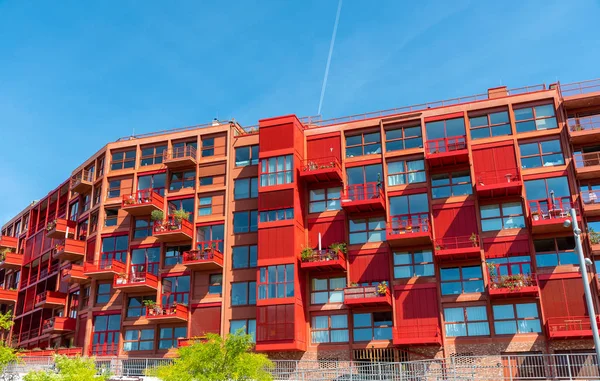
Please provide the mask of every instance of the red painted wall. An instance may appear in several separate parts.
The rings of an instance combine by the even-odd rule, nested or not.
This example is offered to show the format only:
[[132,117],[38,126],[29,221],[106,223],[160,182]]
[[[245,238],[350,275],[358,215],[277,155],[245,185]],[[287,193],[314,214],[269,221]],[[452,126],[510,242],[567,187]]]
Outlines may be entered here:
[[473,147],[473,163],[475,171],[475,179],[477,180],[479,174],[485,171],[494,171],[510,173],[515,173],[517,169],[517,163],[515,149],[512,141],[509,141],[507,145],[491,147],[486,147],[486,145],[479,147]]
[[530,254],[529,240],[527,234],[522,236],[499,237],[494,239],[485,239],[483,245],[486,258],[493,258],[518,255],[526,255]]
[[433,210],[433,215],[436,238],[468,236],[478,232],[476,213],[474,203],[470,203],[441,205],[434,205]]
[[267,210],[274,209],[289,208],[294,207],[294,189],[287,189],[285,190],[276,191],[268,192],[261,192],[259,199],[259,210]]
[[569,279],[540,280],[542,302],[545,318],[554,317],[581,316],[587,315],[583,286],[581,278],[573,278]]
[[438,306],[437,290],[436,287],[430,287],[428,288],[415,288],[399,290],[395,291],[396,307],[396,322],[397,326],[412,326],[416,324],[418,319],[419,323],[428,324],[438,324],[439,311]]
[[309,245],[312,247],[318,247],[318,241],[319,233],[321,233],[322,248],[326,248],[333,243],[346,242],[346,236],[345,221],[343,217],[333,219],[320,219],[317,221],[309,221],[308,226],[309,234],[308,232]]
[[314,159],[327,158],[333,156],[339,160],[341,159],[341,138],[339,134],[336,136],[332,136],[316,139],[307,140],[307,159]]
[[292,255],[297,255],[293,252],[290,252],[294,244],[294,225],[289,226],[269,228],[260,228],[258,232],[258,251],[259,259],[288,258]]
[[216,307],[198,308],[194,308],[192,312],[190,337],[201,336],[207,333],[213,333],[220,334],[220,328],[221,306]]
[[389,256],[387,252],[381,252],[373,254],[352,254],[349,256],[350,270],[350,281],[359,283],[364,282],[372,282],[385,280],[389,280],[390,276],[389,263]]

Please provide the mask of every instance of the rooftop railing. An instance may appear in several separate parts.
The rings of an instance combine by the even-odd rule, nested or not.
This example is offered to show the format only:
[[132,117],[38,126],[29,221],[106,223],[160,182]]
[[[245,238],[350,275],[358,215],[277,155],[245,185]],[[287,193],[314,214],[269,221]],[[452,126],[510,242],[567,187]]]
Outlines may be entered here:
[[565,84],[561,84],[560,87],[562,96],[567,96],[578,95],[595,92],[600,92],[600,79],[592,79],[594,80],[589,80],[571,83]]

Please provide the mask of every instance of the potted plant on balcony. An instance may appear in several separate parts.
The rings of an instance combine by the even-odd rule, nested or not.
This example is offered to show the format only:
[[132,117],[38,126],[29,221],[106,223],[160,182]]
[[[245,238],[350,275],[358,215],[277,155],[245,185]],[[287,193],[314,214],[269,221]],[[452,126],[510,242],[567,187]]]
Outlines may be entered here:
[[496,265],[494,263],[490,263],[486,262],[486,264],[490,277],[496,277],[497,275]]
[[57,222],[58,221],[54,220],[50,222],[49,222],[46,227],[46,231],[49,232],[55,229],[56,227]]
[[346,255],[347,251],[347,244],[342,242],[343,243],[332,243],[329,248],[332,251],[337,253],[339,251]]
[[469,239],[472,243],[473,248],[474,247],[478,247],[479,245],[478,239],[476,234],[473,231],[471,235],[469,238]]
[[188,219],[190,213],[181,208],[172,212],[172,215],[179,229],[181,226],[182,220],[187,219]]
[[388,289],[388,285],[386,281],[383,281],[379,283],[377,287],[377,294],[381,296],[385,295],[386,294]]
[[151,213],[151,220],[154,221],[163,221],[164,217],[164,213],[160,210],[153,210]]
[[127,274],[122,272],[120,273],[119,273],[116,280],[116,284],[125,284],[127,279]]
[[133,194],[129,194],[124,200],[124,204],[127,205],[131,205],[135,204],[135,199]]
[[312,260],[314,255],[314,250],[310,247],[304,247],[301,252],[301,258],[302,262],[308,262]]
[[600,233],[594,231],[594,229],[590,227],[588,233],[591,244],[595,245],[600,243]]

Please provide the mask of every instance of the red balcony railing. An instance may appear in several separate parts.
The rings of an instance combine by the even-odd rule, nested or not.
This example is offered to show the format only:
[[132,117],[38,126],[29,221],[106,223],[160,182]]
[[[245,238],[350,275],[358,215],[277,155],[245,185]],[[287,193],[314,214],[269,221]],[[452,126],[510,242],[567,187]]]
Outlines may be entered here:
[[104,277],[111,276],[116,273],[125,273],[125,264],[113,258],[104,258],[90,263],[90,262],[84,264],[84,273],[91,277],[101,277],[103,273],[106,276]]
[[396,215],[391,217],[391,221],[387,225],[387,234],[390,235],[406,234],[411,233],[422,233],[431,231],[429,215],[428,213],[422,213],[418,214],[412,214]]
[[153,228],[153,234],[156,236],[174,234],[180,233],[187,236],[191,238],[193,234],[193,228],[192,223],[185,219],[178,219],[171,215],[169,215],[166,220],[162,221],[155,221]]
[[[103,344],[93,344],[90,348],[90,356],[113,356],[118,354],[119,347],[119,343],[105,343]],[[115,334],[118,335],[118,332]]]
[[23,264],[23,255],[15,252],[6,252],[3,257],[0,257],[0,269],[12,269],[16,270],[20,268]]
[[183,264],[187,266],[198,267],[206,267],[207,269],[214,265],[223,266],[223,257],[222,250],[223,240],[216,240],[214,241],[207,241],[199,242],[198,245],[199,249],[187,251],[183,253]]
[[349,305],[361,306],[374,305],[387,304],[391,305],[391,295],[386,281],[386,286],[383,293],[378,284],[374,284],[366,286],[352,286],[344,288],[344,304]]
[[577,118],[572,118],[567,121],[570,131],[574,132],[583,131],[587,131],[596,130],[600,129],[600,115],[595,115],[593,116]]
[[452,250],[472,248],[476,248],[480,247],[480,240],[478,235],[473,234],[470,236],[448,237],[435,239],[436,250]]
[[84,274],[84,265],[71,264],[66,268],[61,269],[61,278],[69,280],[71,282],[83,282],[89,278]]
[[0,249],[16,249],[18,244],[18,238],[14,237],[6,236],[0,236]]
[[85,254],[86,242],[82,240],[70,239],[68,238],[63,240],[55,245],[54,257],[60,260],[67,260],[76,261],[82,259]]
[[170,150],[165,150],[163,153],[163,161],[166,162],[172,160],[192,159],[195,160],[197,156],[197,151],[195,147],[191,145],[187,145],[180,147],[176,147]]
[[600,203],[600,190],[590,190],[586,191],[582,191],[580,192],[582,201],[585,205],[596,204]]
[[334,261],[341,260],[345,261],[345,256],[341,250],[323,249],[322,250],[314,249],[310,255],[302,257],[302,262],[311,262]]
[[94,172],[84,170],[71,177],[70,187],[72,190],[79,191],[76,189],[84,190],[90,188],[94,180]]
[[75,231],[76,225],[76,221],[70,220],[63,218],[57,218],[47,224],[46,229],[47,234],[46,234],[48,238],[60,239],[69,236],[73,236]]
[[122,198],[122,208],[129,208],[139,206],[153,206],[158,209],[162,209],[164,204],[164,199],[158,192],[158,190],[152,189],[143,189],[131,194],[123,195]]
[[349,202],[364,201],[372,199],[379,199],[383,198],[383,192],[381,184],[377,182],[370,182],[372,183],[361,184],[349,185],[345,187],[344,192],[342,196],[342,202]]
[[76,326],[76,320],[72,318],[66,317],[60,317],[56,316],[45,320],[44,319],[42,331],[74,331]]
[[182,304],[162,305],[146,306],[146,317],[150,319],[164,319],[173,318],[178,319],[187,320],[188,316],[188,307]]
[[600,165],[600,152],[590,152],[588,153],[574,154],[575,168],[582,168],[587,167],[596,166]]
[[[136,265],[132,265],[132,271],[128,274],[119,274],[114,277],[114,287],[136,285],[147,285],[153,288],[156,288],[158,284],[158,278],[153,274],[146,271],[135,271]],[[141,268],[142,264],[138,267]]]
[[[592,336],[591,322],[589,316],[568,316],[566,317],[552,317],[547,319],[547,326],[548,336],[551,338],[558,338],[579,337]],[[596,317],[597,324],[600,324],[600,317]]]
[[508,184],[520,181],[519,170],[516,168],[510,168],[508,169],[501,169],[490,171],[484,171],[476,173],[476,181],[478,185],[484,186],[500,184]]
[[560,89],[563,96],[567,96],[578,95],[596,92],[600,92],[600,79],[593,79],[595,80],[590,80],[565,84],[561,84]]
[[301,169],[302,172],[306,172],[322,170],[329,169],[337,169],[341,170],[341,166],[338,158],[333,156],[329,156],[331,157],[317,158],[304,160]]
[[527,262],[523,263],[492,264],[488,263],[488,267],[490,294],[495,293],[501,293],[508,292],[520,294],[525,292],[536,291],[533,289],[538,287],[537,275],[531,272],[531,263]]
[[571,200],[570,196],[566,196],[560,198],[536,200],[529,201],[529,208],[531,215],[533,221],[546,220],[567,218],[570,216],[569,212],[571,208],[578,209],[575,203]]
[[438,323],[421,322],[417,321],[413,323],[403,322],[393,329],[393,342],[398,345],[407,344],[418,344],[441,343],[441,331]]
[[56,291],[44,291],[36,295],[35,300],[35,305],[42,304],[47,304],[66,305],[66,299],[67,295],[63,293]]
[[429,154],[444,153],[466,149],[466,136],[456,136],[454,137],[449,137],[430,140],[426,141],[426,150]]

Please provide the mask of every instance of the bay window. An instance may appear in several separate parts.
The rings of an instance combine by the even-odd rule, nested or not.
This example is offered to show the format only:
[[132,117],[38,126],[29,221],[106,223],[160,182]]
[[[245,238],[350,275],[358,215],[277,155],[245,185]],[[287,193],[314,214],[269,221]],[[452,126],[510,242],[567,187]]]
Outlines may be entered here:
[[285,156],[272,157],[270,158],[261,160],[261,172],[260,176],[261,186],[269,186],[293,183],[293,155],[287,155]]
[[286,265],[276,265],[260,268],[259,275],[259,286],[258,295],[259,299],[267,299],[291,297],[294,296],[294,264],[288,264]]

